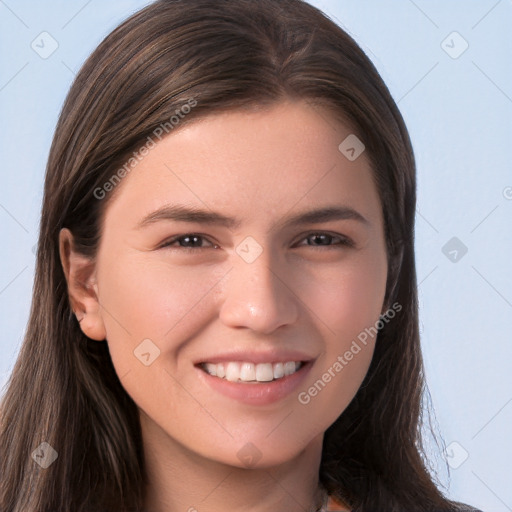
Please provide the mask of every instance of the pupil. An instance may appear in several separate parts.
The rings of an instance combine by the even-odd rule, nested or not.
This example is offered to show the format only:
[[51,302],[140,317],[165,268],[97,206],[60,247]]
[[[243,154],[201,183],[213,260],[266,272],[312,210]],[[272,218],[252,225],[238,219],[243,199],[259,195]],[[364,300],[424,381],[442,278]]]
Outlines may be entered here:
[[315,235],[314,234],[313,239],[315,239],[315,242],[319,240],[321,240],[325,243],[320,243],[320,245],[328,245],[330,235]]
[[195,241],[191,244],[195,246],[200,245],[201,244],[193,243],[196,242],[200,239],[199,238],[198,236],[187,236],[183,238],[182,241],[184,241],[187,246],[190,240],[194,240]]

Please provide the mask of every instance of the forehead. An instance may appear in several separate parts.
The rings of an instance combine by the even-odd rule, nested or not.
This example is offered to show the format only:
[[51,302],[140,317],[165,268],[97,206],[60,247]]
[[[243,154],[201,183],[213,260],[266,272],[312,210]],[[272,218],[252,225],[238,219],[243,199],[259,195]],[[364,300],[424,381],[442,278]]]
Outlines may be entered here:
[[370,217],[379,217],[380,204],[369,161],[364,153],[352,161],[342,150],[344,141],[354,136],[350,127],[340,121],[326,109],[303,101],[282,103],[259,111],[234,111],[212,114],[192,122],[174,131],[152,147],[117,186],[116,194],[107,210],[107,216],[122,215],[134,221],[152,210],[175,201],[205,208],[223,209],[228,214],[249,220],[256,217],[279,215],[294,208],[301,209],[311,205],[339,203],[357,205]]

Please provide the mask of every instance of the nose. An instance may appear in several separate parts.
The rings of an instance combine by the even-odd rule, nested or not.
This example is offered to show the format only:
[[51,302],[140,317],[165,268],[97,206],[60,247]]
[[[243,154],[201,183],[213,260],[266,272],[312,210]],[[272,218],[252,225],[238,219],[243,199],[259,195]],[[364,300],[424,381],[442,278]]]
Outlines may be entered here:
[[275,258],[269,251],[265,250],[256,259],[250,263],[235,255],[234,268],[228,273],[223,290],[223,299],[220,311],[220,319],[225,325],[237,328],[244,327],[265,334],[270,334],[280,327],[295,323],[298,317],[300,306],[300,301],[287,273],[283,269],[284,265],[278,265],[274,262]]

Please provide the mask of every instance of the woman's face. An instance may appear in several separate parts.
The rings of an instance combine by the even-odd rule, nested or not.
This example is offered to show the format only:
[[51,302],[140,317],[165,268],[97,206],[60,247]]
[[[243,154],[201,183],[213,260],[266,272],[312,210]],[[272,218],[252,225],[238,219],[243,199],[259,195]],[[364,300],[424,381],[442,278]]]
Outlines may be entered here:
[[[378,321],[383,309],[387,264],[381,206],[366,154],[347,150],[351,138],[339,149],[340,144],[351,134],[350,128],[335,121],[328,113],[305,102],[282,103],[266,111],[225,113],[211,116],[176,130],[149,150],[146,156],[123,178],[106,210],[94,278],[99,308],[81,327],[94,338],[104,332],[116,371],[125,389],[140,409],[144,438],[235,466],[267,467],[292,459],[325,432],[353,399],[368,369],[374,349],[374,337],[359,335]],[[203,216],[172,218],[176,207],[205,211]],[[209,369],[222,375],[222,365],[230,380],[206,374],[200,363],[210,363]],[[262,379],[261,383],[239,382],[235,363],[243,363],[241,371],[243,379]],[[268,383],[268,379],[295,370],[293,362],[307,362],[296,372]],[[332,215],[308,215],[327,208],[340,211]]]

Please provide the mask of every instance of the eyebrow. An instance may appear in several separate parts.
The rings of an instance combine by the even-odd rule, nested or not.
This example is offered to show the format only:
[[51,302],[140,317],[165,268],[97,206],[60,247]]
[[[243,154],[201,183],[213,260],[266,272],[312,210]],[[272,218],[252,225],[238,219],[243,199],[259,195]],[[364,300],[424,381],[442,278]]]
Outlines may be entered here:
[[[241,221],[235,218],[229,217],[215,211],[182,205],[176,204],[172,205],[166,205],[148,214],[137,224],[136,228],[141,229],[162,220],[192,223],[200,223],[213,226],[215,225],[225,227],[229,229],[235,229],[241,227]],[[279,223],[280,226],[292,227],[303,224],[319,224],[325,222],[336,220],[355,220],[369,227],[370,223],[361,213],[350,207],[344,206],[333,205],[289,215],[283,218]]]

